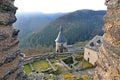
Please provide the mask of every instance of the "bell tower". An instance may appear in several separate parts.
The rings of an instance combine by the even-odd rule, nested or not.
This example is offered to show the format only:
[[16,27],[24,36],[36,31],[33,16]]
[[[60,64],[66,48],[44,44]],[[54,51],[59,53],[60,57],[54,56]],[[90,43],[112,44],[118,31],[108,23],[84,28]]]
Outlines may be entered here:
[[63,32],[63,28],[60,26],[59,34],[58,35],[55,41],[56,43],[56,52],[57,52],[61,53],[67,50],[66,48],[67,44],[67,41],[65,37]]

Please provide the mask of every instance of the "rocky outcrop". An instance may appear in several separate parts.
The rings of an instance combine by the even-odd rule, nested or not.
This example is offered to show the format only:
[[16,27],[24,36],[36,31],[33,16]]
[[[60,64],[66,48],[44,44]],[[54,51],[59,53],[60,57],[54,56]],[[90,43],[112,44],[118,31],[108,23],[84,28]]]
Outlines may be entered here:
[[20,61],[21,56],[20,58],[20,51],[18,47],[19,39],[18,41],[17,37],[19,30],[15,29],[13,29],[12,24],[17,20],[15,16],[16,11],[17,9],[14,5],[14,0],[0,0],[0,80],[24,80],[22,79],[23,78],[17,79],[19,73],[22,73],[20,72],[22,64],[22,58]]
[[107,10],[108,8],[106,15],[104,17],[104,22],[105,22],[104,26],[104,30],[103,43],[100,48],[99,51],[100,53],[98,54],[99,58],[97,67],[96,68],[95,73],[94,80],[120,80],[120,0],[106,0],[105,4],[107,5]]

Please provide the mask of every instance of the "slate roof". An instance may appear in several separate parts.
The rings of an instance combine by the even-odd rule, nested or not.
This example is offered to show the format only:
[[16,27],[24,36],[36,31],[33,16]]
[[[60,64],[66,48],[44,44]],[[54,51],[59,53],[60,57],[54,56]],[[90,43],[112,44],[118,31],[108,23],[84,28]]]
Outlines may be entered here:
[[60,43],[64,43],[68,41],[67,40],[64,35],[63,32],[62,26],[61,28],[60,26],[60,30],[58,35],[55,41]]
[[88,42],[88,44],[84,47],[97,51],[98,53],[99,49],[99,48],[102,43],[102,36],[100,36],[96,35],[92,40]]

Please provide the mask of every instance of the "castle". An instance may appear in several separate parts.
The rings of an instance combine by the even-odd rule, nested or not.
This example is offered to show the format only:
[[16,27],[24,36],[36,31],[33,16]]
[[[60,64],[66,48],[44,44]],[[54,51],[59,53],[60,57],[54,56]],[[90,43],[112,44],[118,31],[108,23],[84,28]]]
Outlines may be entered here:
[[[107,6],[107,13],[104,18],[105,25],[104,26],[104,31],[103,42],[99,50],[98,58],[97,67],[95,71],[95,73],[94,80],[120,80],[120,16],[119,18],[120,12],[120,0],[104,0],[106,1],[105,3]],[[19,39],[18,41],[17,37],[19,30],[13,29],[12,25],[16,20],[15,14],[17,9],[14,5],[14,0],[1,0],[0,3],[0,80],[23,80],[20,74],[21,74],[20,70],[22,65],[22,61],[21,57],[22,55],[18,47]],[[64,41],[61,40],[60,36],[62,36],[62,28],[57,39],[56,40],[56,51],[59,52],[63,52],[64,48],[63,48],[66,41],[62,40]]]
[[100,36],[96,35],[92,40],[91,39],[89,43],[88,41],[88,45],[87,43],[84,49],[84,58],[87,62],[88,60],[92,65],[96,66],[97,64],[99,51],[99,47],[101,46],[102,42],[102,36]]

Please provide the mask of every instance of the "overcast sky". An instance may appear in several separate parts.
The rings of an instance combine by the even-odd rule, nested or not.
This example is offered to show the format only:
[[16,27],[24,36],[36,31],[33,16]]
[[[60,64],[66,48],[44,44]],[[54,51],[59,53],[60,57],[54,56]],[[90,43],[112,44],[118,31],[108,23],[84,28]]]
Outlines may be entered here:
[[18,8],[18,10],[16,11],[21,12],[37,12],[50,13],[65,12],[69,12],[82,9],[86,9],[99,10],[106,10],[106,6],[104,5],[104,1],[106,0],[15,0],[15,6],[19,7]]

